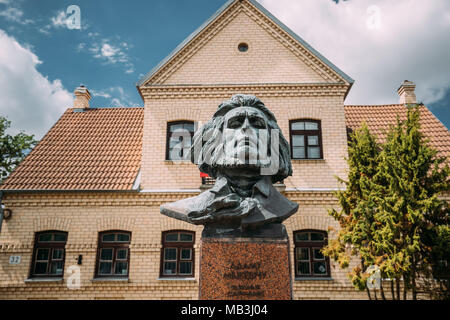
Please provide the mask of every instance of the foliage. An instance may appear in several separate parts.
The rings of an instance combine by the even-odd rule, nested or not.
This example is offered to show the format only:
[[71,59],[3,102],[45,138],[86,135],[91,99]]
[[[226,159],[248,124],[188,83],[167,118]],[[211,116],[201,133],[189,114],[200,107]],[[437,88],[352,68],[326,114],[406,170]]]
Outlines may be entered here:
[[[429,144],[420,131],[420,114],[419,107],[409,107],[406,121],[397,120],[396,126],[391,127],[384,143],[378,144],[365,124],[353,133],[349,145],[349,170],[348,181],[338,179],[347,186],[345,190],[336,193],[341,210],[331,210],[330,214],[340,223],[340,230],[336,239],[330,241],[324,253],[339,262],[342,268],[348,267],[351,255],[358,255],[361,260],[361,266],[355,267],[349,275],[355,288],[367,291],[370,297],[366,279],[370,276],[366,271],[369,266],[377,266],[381,272],[381,277],[391,279],[391,298],[400,299],[400,290],[403,289],[403,298],[406,299],[409,290],[415,300],[422,280],[438,277],[437,269],[449,260],[449,243],[448,204],[438,196],[443,191],[449,191],[449,175],[450,171],[445,158],[437,157],[437,152]],[[381,285],[381,297],[387,298]]]
[[36,145],[37,141],[34,140],[34,135],[28,135],[23,132],[21,132],[15,135],[11,135],[6,133],[7,129],[10,128],[11,122],[5,118],[0,116],[0,184],[15,168],[24,158],[30,149],[31,149]]

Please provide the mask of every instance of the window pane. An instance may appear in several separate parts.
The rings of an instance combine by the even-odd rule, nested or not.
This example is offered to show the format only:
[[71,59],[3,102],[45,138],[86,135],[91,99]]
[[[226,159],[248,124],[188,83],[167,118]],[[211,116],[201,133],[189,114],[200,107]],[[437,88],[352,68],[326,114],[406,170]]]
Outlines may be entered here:
[[180,274],[192,274],[192,262],[180,262]]
[[113,258],[113,249],[101,249],[101,260],[111,261]]
[[184,160],[189,160],[190,158],[190,147],[186,148],[183,148],[182,151],[181,159]]
[[55,260],[59,260],[63,259],[64,253],[64,249],[55,249],[53,250],[52,259]]
[[116,255],[116,259],[119,260],[126,260],[127,258],[128,249],[118,249]]
[[101,262],[99,268],[99,274],[103,275],[107,275],[112,273],[112,262]]
[[310,266],[309,262],[297,262],[297,273],[300,275],[309,275],[310,273]]
[[34,274],[46,274],[47,272],[47,262],[36,262],[35,267]]
[[181,147],[181,141],[180,137],[170,137],[169,144],[169,146],[171,149],[175,147]]
[[318,124],[314,122],[306,122],[305,125],[305,130],[318,130]]
[[165,262],[164,264],[164,268],[163,273],[166,275],[176,274],[176,262]]
[[128,234],[118,234],[117,237],[117,241],[122,242],[129,242],[130,240],[130,235]]
[[309,239],[308,235],[310,235],[306,232],[302,232],[300,233],[296,233],[295,237],[296,239],[296,241],[308,241]]
[[166,234],[165,240],[168,242],[174,242],[178,241],[178,233],[169,233],[171,234]]
[[181,259],[184,260],[191,260],[191,249],[181,249]]
[[311,146],[316,146],[320,143],[319,142],[318,136],[308,136],[308,145]]
[[116,262],[115,268],[115,272],[113,272],[117,275],[127,275],[128,271],[128,263],[126,262]]
[[180,235],[180,241],[185,242],[192,242],[193,240],[193,236],[192,234],[182,233]]
[[169,151],[169,160],[183,160],[183,152],[181,148],[179,147],[175,147],[177,148],[170,148]]
[[165,248],[165,252],[164,257],[165,260],[176,260],[177,258],[177,249],[175,248]]
[[181,131],[183,128],[183,124],[181,123],[179,124],[174,124],[170,125],[170,132]]
[[298,159],[304,159],[305,157],[305,148],[303,147],[293,147],[293,158]]
[[297,252],[297,260],[309,260],[309,248],[296,248]]
[[37,241],[42,242],[48,242],[52,241],[52,233],[47,233],[39,235],[39,240]]
[[324,235],[323,233],[313,232],[311,234],[311,240],[314,241],[323,241],[324,239]]
[[57,262],[52,262],[51,267],[50,274],[55,275],[62,275],[63,273],[63,261],[55,261]]
[[325,262],[314,262],[313,265],[313,270],[314,274],[322,275],[327,273],[326,266]]
[[190,132],[194,132],[194,124],[192,123],[188,123],[184,124],[184,129],[188,130]]
[[322,249],[313,249],[313,254],[314,260],[324,260],[324,256],[321,252],[320,250]]
[[305,123],[303,122],[293,122],[295,123],[291,123],[291,129],[294,130],[305,130]]
[[304,135],[293,135],[292,138],[292,143],[294,147],[304,146]]
[[67,235],[62,233],[58,233],[54,234],[54,241],[59,242],[65,242],[67,238]]
[[192,145],[192,139],[190,135],[188,137],[184,137],[183,141],[182,141],[183,143],[182,144],[185,149],[187,148],[189,149]]
[[319,159],[320,157],[320,148],[318,147],[308,147],[308,158],[313,159]]
[[49,258],[49,253],[50,249],[38,249],[37,252],[36,260],[48,260]]
[[104,236],[103,234],[102,241],[105,242],[114,242],[115,240],[115,234],[105,234]]

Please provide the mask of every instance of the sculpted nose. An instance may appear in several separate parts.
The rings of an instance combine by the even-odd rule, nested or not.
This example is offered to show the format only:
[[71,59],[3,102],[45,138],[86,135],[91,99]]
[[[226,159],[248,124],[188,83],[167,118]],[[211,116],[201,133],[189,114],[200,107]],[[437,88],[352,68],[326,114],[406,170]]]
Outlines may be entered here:
[[250,127],[249,119],[246,117],[244,122],[242,126],[242,130],[248,130]]

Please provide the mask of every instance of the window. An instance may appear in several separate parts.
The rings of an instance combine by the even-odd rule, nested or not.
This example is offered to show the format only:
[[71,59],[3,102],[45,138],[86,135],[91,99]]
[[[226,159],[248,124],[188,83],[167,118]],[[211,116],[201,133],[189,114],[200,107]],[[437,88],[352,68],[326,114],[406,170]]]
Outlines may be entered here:
[[67,241],[67,233],[59,231],[46,231],[37,233],[35,239],[35,243],[32,261],[31,274],[30,272],[31,277],[62,277],[64,272],[65,252],[65,245]]
[[244,43],[240,43],[238,46],[238,50],[241,52],[247,52],[249,47],[248,48],[248,44]]
[[193,139],[194,131],[194,122],[190,121],[177,121],[175,122],[169,122],[167,126],[167,139],[166,156],[166,160],[188,160],[190,157],[190,150]]
[[194,248],[193,248],[195,236],[195,232],[185,231],[168,231],[162,233],[162,244],[163,246],[161,254],[161,271],[160,273],[161,277],[192,277],[194,273]]
[[131,239],[131,233],[124,231],[108,231],[99,233],[99,242],[97,255],[96,272],[96,277],[128,277],[130,256],[129,247]]
[[292,159],[323,159],[322,145],[321,126],[321,122],[317,120],[294,120],[290,122],[290,135],[291,155]]
[[295,260],[295,273],[296,277],[330,277],[330,271],[329,258],[324,256],[320,251],[327,243],[327,233],[323,231],[305,230],[294,232],[295,254],[294,252]]

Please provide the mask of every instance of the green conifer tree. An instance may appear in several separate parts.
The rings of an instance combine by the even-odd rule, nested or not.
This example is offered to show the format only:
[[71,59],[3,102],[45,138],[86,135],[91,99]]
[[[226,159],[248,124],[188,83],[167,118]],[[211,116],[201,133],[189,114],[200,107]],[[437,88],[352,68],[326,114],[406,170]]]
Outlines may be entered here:
[[[429,144],[420,131],[420,110],[418,106],[408,106],[407,120],[403,122],[398,119],[396,125],[390,128],[385,143],[377,145],[375,137],[371,135],[365,124],[351,136],[348,159],[349,169],[348,181],[339,180],[346,185],[346,190],[336,193],[341,210],[331,210],[330,214],[340,223],[340,230],[336,239],[330,241],[323,253],[338,261],[343,268],[348,267],[350,255],[358,255],[361,260],[361,267],[354,268],[350,275],[353,285],[360,290],[366,289],[371,298],[366,281],[370,275],[367,271],[368,267],[373,265],[379,268],[382,279],[391,279],[391,299],[406,299],[410,290],[413,299],[417,299],[419,288],[424,288],[427,280],[437,278],[439,285],[443,292],[448,291],[448,264],[450,247],[449,216],[448,204],[438,196],[444,191],[449,191],[449,169],[446,158],[437,157],[437,153]],[[381,281],[380,293],[383,299],[387,298]],[[435,292],[436,286],[432,286],[431,292]],[[438,298],[446,297],[442,293]]]

